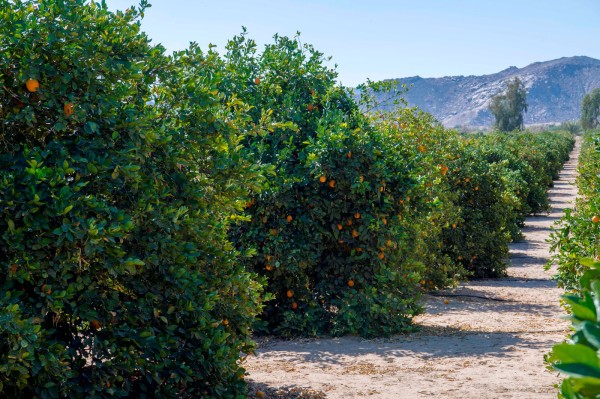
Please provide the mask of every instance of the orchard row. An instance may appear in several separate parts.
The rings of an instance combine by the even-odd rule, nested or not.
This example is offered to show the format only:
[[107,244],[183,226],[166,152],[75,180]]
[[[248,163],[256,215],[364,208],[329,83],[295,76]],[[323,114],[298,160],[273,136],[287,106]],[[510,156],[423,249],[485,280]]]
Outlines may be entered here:
[[559,225],[555,229],[551,237],[554,253],[553,260],[559,267],[554,279],[569,293],[563,297],[564,303],[570,312],[573,332],[568,341],[555,345],[547,360],[554,368],[562,373],[566,378],[561,385],[561,397],[568,399],[594,398],[600,396],[600,357],[597,352],[600,348],[600,160],[600,133],[596,131],[587,133],[584,137],[579,161],[577,182],[578,196],[574,210],[567,210]]

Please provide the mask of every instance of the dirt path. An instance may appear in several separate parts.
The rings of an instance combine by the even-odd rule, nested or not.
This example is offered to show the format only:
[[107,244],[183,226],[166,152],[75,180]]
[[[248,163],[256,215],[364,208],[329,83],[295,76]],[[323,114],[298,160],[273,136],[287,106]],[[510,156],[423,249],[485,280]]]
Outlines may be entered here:
[[542,358],[554,344],[563,340],[568,330],[568,323],[559,318],[565,314],[558,304],[562,292],[551,279],[552,271],[542,270],[549,257],[549,246],[546,242],[552,225],[573,202],[576,192],[574,184],[579,143],[557,182],[550,191],[552,210],[549,215],[528,217],[524,230],[525,240],[511,245],[512,266],[508,278],[470,282],[452,291],[452,295],[473,295],[499,299],[493,300],[464,296],[426,297],[426,313],[414,320],[423,327],[421,333],[389,339],[365,340],[351,337],[331,339],[282,341],[271,342],[258,352],[256,357],[249,357],[247,365],[251,380],[269,387],[308,387],[322,391],[330,398],[352,398],[365,397],[386,399],[443,397],[453,399],[516,398],[527,399],[556,398],[555,384],[559,381],[557,374],[546,370]]

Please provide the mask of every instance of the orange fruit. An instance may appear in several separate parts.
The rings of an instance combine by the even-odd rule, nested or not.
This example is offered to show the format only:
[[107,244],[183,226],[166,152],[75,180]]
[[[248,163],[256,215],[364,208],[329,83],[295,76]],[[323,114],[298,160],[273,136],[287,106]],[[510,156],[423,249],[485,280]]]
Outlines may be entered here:
[[362,252],[362,248],[360,247],[359,247],[355,250],[358,252]]
[[418,151],[422,153],[426,152],[426,150],[424,146],[423,145],[419,145],[418,147]]
[[593,216],[591,220],[592,220],[593,223],[599,223],[600,221],[600,216],[596,215],[594,216]]
[[255,84],[257,85],[261,83],[261,81],[259,77],[256,77],[254,81]]
[[355,284],[353,280],[351,279],[349,280],[348,280],[347,284],[349,287],[353,287]]
[[354,218],[356,219],[360,219],[361,216],[360,213],[359,214],[358,212],[354,214]]
[[90,326],[91,325],[93,329],[98,329],[102,326],[101,325],[98,320],[93,320],[90,322]]
[[292,290],[288,290],[286,293],[286,294],[288,298],[292,298],[294,296],[294,292]]
[[444,302],[444,304],[448,305],[449,304],[449,300],[447,299],[445,299]]
[[477,185],[474,189],[475,191],[479,191],[477,190],[479,189]]
[[272,266],[269,264],[268,263],[265,267],[267,271],[271,271],[272,270]]
[[462,260],[464,258],[462,256],[458,256],[458,260]]
[[35,79],[29,79],[26,83],[26,87],[29,92],[36,92],[40,87],[40,86],[39,82]]
[[357,238],[359,235],[357,231],[358,230],[353,230],[352,232],[352,236],[355,238]]
[[271,260],[271,256],[269,255],[268,254],[266,258],[268,262],[269,261]]
[[465,178],[465,182],[468,182],[466,183],[470,182],[470,178]]
[[380,192],[383,192],[385,189],[385,187],[383,186],[380,187]]
[[334,180],[332,180],[329,182],[329,186],[332,188],[334,188],[336,183],[336,181]]
[[454,223],[452,225],[453,230],[454,229],[458,226]]
[[309,111],[313,111],[314,107],[312,104],[308,104],[307,106],[307,110]]
[[378,256],[379,259],[383,260],[385,258],[385,254],[384,253],[380,253]]
[[337,226],[338,230],[342,230],[343,228],[342,224],[337,224]]
[[294,218],[290,215],[289,214],[286,218],[286,220],[289,224],[293,219]]
[[387,225],[387,219],[385,218],[383,218],[382,221],[384,225]]
[[326,181],[327,180],[325,175],[322,175],[319,180],[321,183],[325,183]]
[[443,175],[447,175],[446,174],[448,170],[448,167],[444,165],[441,166],[441,171]]
[[224,319],[222,323],[223,323],[223,325],[227,326],[229,325],[229,321],[226,319]]
[[352,219],[348,219],[347,221],[347,225],[350,226],[354,225],[353,224],[353,223]]
[[350,158],[352,157],[352,151],[350,151],[347,153],[347,157]]
[[71,116],[74,112],[74,105],[71,103],[66,103],[63,109],[64,113],[67,117]]
[[292,309],[296,310],[298,308],[298,304],[295,302],[293,302],[292,305]]

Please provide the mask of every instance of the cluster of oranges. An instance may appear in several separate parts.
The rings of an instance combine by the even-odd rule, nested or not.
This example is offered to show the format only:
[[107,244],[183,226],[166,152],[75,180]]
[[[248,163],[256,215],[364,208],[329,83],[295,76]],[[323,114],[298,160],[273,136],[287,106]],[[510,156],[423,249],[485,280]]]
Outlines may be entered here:
[[[37,79],[29,78],[25,84],[27,90],[32,93],[38,92],[40,89],[40,84],[38,80]],[[70,102],[66,102],[63,107],[63,111],[66,117],[69,117],[74,114],[75,110],[75,108],[74,104]]]

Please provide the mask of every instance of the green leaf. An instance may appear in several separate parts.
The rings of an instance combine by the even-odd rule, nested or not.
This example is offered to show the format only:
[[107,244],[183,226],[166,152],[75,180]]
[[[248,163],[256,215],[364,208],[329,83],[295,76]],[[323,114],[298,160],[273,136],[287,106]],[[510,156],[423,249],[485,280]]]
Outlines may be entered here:
[[587,346],[580,344],[573,344],[563,343],[555,345],[552,349],[550,360],[554,362],[559,362],[564,364],[571,363],[578,363],[585,364],[592,367],[596,367],[598,364],[598,358],[595,350]]
[[591,366],[581,363],[568,363],[562,364],[554,364],[553,367],[559,371],[572,377],[579,378],[588,378],[594,381],[595,385],[600,385],[600,368]]
[[92,173],[98,173],[98,169],[97,168],[93,163],[89,162],[87,164],[87,169]]
[[576,296],[570,295],[566,295],[562,298],[569,304],[571,311],[576,318],[583,320],[596,321],[596,314],[593,305],[585,302],[580,298]]
[[587,341],[598,349],[600,349],[600,328],[597,324],[587,321],[586,320],[583,324],[582,330]]

